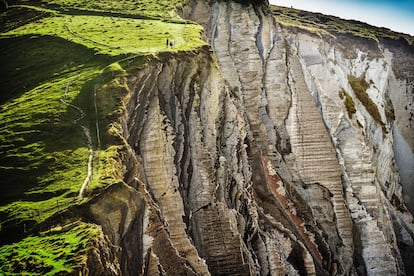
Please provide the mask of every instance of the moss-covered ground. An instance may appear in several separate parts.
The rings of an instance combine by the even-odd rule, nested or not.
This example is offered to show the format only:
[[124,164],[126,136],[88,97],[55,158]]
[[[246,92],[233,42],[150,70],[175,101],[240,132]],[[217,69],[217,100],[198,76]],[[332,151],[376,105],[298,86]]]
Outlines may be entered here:
[[64,227],[57,227],[45,232],[40,233],[39,235],[26,237],[20,242],[0,247],[0,271],[6,275],[22,275],[24,271],[24,275],[63,275],[74,274],[76,270],[80,270],[80,267],[86,265],[86,257],[88,249],[93,245],[94,240],[98,239],[101,230],[95,225],[77,222]]
[[[205,44],[201,38],[201,27],[180,18],[174,10],[186,1],[116,1],[47,0],[43,1],[13,1],[8,9],[0,12],[0,174],[0,275],[12,272],[18,274],[33,273],[31,263],[36,262],[37,274],[42,275],[71,271],[75,258],[62,265],[60,260],[66,260],[73,255],[71,244],[88,244],[87,240],[93,237],[95,232],[85,230],[90,226],[84,226],[81,235],[75,230],[56,232],[35,233],[42,223],[58,213],[85,202],[97,191],[122,179],[121,153],[124,148],[123,141],[118,138],[118,129],[116,121],[123,109],[122,99],[128,91],[126,77],[128,68],[142,66],[150,58],[160,52],[192,50]],[[92,178],[82,198],[78,193],[87,174],[90,146],[94,150]],[[82,127],[86,127],[90,132],[91,146]],[[65,240],[69,240],[68,251],[60,247]],[[166,39],[174,40],[174,47],[167,47]],[[38,253],[31,252],[39,249]]]

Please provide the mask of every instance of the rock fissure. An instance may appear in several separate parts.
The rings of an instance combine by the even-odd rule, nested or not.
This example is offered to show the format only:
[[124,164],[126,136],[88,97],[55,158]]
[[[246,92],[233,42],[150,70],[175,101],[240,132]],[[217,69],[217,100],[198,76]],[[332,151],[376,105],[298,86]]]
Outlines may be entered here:
[[[353,38],[324,41],[323,37],[283,25],[271,16],[266,6],[217,1],[209,3],[197,0],[182,8],[182,14],[204,26],[207,41],[211,46],[188,52],[166,53],[150,59],[145,66],[129,73],[128,82],[129,92],[122,131],[134,157],[127,159],[125,180],[131,187],[124,185],[105,191],[101,197],[113,197],[119,213],[98,200],[89,207],[97,223],[103,225],[104,232],[115,246],[122,247],[120,268],[124,274],[165,275],[328,275],[404,275],[403,261],[407,267],[412,254],[414,229],[411,216],[402,208],[395,208],[391,202],[403,202],[392,146],[392,135],[384,134],[365,109],[357,108],[351,119],[347,114],[346,107],[338,95],[342,88],[350,97],[355,98],[348,76],[364,72],[373,83],[367,94],[378,108],[381,118],[386,118],[383,83],[389,82],[387,91],[399,91],[405,85],[389,72],[383,73],[382,62],[362,57],[363,48],[344,50]],[[395,106],[399,100],[390,95],[389,101]],[[396,118],[404,116],[396,111]]]

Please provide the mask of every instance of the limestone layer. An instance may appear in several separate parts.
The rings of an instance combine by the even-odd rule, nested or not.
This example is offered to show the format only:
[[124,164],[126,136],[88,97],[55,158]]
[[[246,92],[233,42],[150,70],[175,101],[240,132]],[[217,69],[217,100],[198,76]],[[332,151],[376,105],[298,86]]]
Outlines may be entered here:
[[[227,1],[211,2],[193,1],[181,9],[182,16],[203,25],[208,45],[196,51],[171,54],[162,54],[128,75],[129,93],[125,99],[125,112],[119,122],[126,142],[125,159],[125,183],[105,191],[90,205],[89,216],[100,225],[111,243],[118,248],[119,269],[126,275],[407,275],[414,273],[412,256],[414,231],[413,219],[404,202],[393,132],[398,131],[399,136],[412,151],[413,131],[411,109],[413,85],[412,65],[402,65],[401,49],[384,40],[374,47],[358,47],[360,38],[353,48],[346,47],[355,38],[342,36],[334,39],[278,24],[265,5],[254,6]],[[375,114],[358,92],[355,82],[366,83],[368,87],[364,92],[379,112]],[[404,101],[410,108],[397,108]],[[356,110],[349,110],[351,101]]]

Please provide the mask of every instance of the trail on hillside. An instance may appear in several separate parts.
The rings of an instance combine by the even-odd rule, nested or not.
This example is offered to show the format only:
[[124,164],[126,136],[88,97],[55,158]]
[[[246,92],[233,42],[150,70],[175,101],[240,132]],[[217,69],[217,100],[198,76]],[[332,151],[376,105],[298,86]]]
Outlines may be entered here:
[[[80,125],[80,126],[86,137],[88,146],[89,148],[89,155],[87,167],[87,175],[84,180],[79,191],[78,197],[78,201],[82,200],[83,198],[84,192],[86,188],[92,177],[93,171],[93,160],[95,152],[94,152],[92,140],[89,128],[83,125]],[[74,120],[73,121],[74,124],[77,124],[79,120],[83,119],[85,117],[85,113],[82,108],[79,107],[68,102],[67,101],[68,94],[69,92],[69,88],[72,82],[68,82],[66,86],[64,95],[61,97],[60,101],[66,105],[75,109],[80,113],[80,116]]]
[[75,109],[80,113],[80,116],[72,121],[74,122],[72,123],[77,124],[77,122],[85,117],[85,112],[81,108],[66,101],[68,96],[69,90],[69,88],[72,82],[69,82],[66,86],[64,95],[61,97],[60,101],[66,105]]
[[87,185],[90,181],[92,177],[93,169],[93,163],[94,153],[92,141],[90,134],[90,132],[88,128],[84,126],[81,126],[82,129],[84,133],[87,138],[87,141],[90,152],[89,154],[88,165],[88,171],[83,183],[81,187],[78,195],[78,199],[79,201],[83,199],[83,197],[84,191]]

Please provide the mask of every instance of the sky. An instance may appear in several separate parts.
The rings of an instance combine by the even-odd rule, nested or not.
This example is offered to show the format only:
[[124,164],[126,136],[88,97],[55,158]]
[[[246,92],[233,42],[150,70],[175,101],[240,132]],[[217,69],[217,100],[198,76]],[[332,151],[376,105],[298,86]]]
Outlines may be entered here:
[[272,4],[289,7],[293,6],[293,8],[333,15],[346,19],[352,19],[365,22],[371,25],[388,28],[394,31],[411,34],[414,35],[414,0],[348,0],[268,0]]

